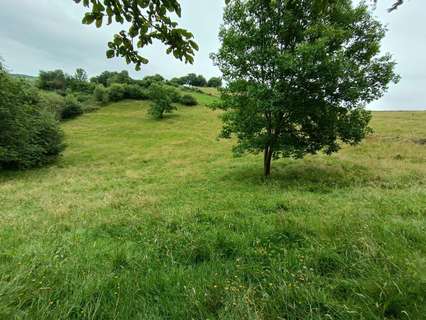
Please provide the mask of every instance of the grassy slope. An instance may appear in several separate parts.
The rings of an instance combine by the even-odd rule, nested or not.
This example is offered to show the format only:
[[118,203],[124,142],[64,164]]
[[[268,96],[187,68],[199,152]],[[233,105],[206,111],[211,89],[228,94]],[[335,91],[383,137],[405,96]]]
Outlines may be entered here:
[[216,141],[220,123],[215,113],[202,107],[180,108],[177,113],[160,122],[151,120],[146,116],[147,102],[124,102],[109,106],[64,125],[69,146],[62,160],[52,167],[21,173],[3,173],[0,178],[0,318],[56,319],[318,319],[420,319],[425,315],[426,269],[426,184],[426,146],[412,142],[426,137],[426,113],[375,113],[373,123],[376,133],[359,146],[345,149],[333,157],[317,156],[296,161],[282,160],[274,162],[272,179],[266,182],[261,179],[262,165],[261,156],[249,156],[234,160],[231,154],[232,141]]

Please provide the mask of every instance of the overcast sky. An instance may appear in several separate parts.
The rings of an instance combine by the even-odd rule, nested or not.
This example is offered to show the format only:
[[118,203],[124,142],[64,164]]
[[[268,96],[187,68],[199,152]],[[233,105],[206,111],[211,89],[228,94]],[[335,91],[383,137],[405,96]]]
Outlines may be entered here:
[[[219,45],[217,33],[222,20],[223,0],[182,0],[183,16],[179,24],[192,31],[200,47],[194,65],[187,65],[165,54],[163,45],[157,44],[144,50],[143,54],[150,59],[150,63],[142,68],[141,72],[136,72],[121,59],[110,60],[105,58],[106,45],[115,31],[121,30],[118,25],[97,29],[93,26],[82,25],[81,20],[84,10],[81,5],[77,5],[71,0],[0,0],[0,53],[11,72],[35,75],[41,70],[63,69],[66,73],[73,73],[76,68],[82,67],[92,76],[100,73],[105,70],[128,70],[134,78],[139,78],[151,74],[159,73],[168,78],[193,72],[202,74],[209,77],[221,74],[211,62],[209,54],[216,51]],[[381,100],[371,104],[369,108],[373,109],[402,110],[426,109],[426,0],[410,0],[397,11],[390,14],[385,10],[393,0],[380,0],[375,13],[382,22],[386,24],[389,30],[383,44],[383,51],[392,53],[398,64],[397,69],[402,78],[399,84],[391,86],[387,94]]]

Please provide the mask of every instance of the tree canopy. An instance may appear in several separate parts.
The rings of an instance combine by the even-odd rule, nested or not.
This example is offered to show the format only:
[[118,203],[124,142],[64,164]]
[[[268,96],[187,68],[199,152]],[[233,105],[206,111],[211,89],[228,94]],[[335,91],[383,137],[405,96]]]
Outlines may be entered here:
[[[172,20],[171,15],[174,14],[181,18],[181,11],[180,0],[72,0],[77,4],[82,3],[88,10],[83,19],[83,24],[95,24],[99,29],[105,21],[108,25],[114,21],[121,24],[128,23],[130,26],[127,31],[123,30],[114,35],[113,40],[108,43],[108,49],[106,52],[107,58],[119,57],[123,57],[127,63],[134,63],[138,71],[142,64],[146,64],[150,61],[141,55],[137,50],[151,44],[154,40],[158,40],[166,45],[168,54],[172,53],[176,58],[187,63],[193,63],[195,52],[199,47],[193,39],[193,34],[185,29],[179,28],[177,22]],[[324,8],[333,5],[334,0],[318,0],[317,3]],[[396,10],[399,6],[403,4],[404,0],[393,0],[393,4],[389,11]],[[225,0],[226,4],[234,0]],[[379,0],[370,0],[377,4]],[[137,40],[135,45],[134,39]]]
[[222,72],[228,86],[223,91],[221,108],[225,110],[223,117],[224,123],[222,135],[227,138],[235,135],[239,141],[235,149],[236,153],[250,152],[264,152],[265,176],[270,174],[271,159],[281,157],[302,157],[306,154],[314,154],[322,150],[328,154],[338,151],[341,143],[357,144],[366,136],[371,115],[363,107],[368,103],[382,96],[389,82],[399,80],[393,70],[395,64],[389,55],[380,55],[380,43],[385,34],[384,28],[373,18],[365,4],[353,8],[351,0],[336,0],[324,10],[316,0],[297,1],[291,0],[233,0],[227,4],[224,14],[224,24],[220,30],[221,48],[213,57]]

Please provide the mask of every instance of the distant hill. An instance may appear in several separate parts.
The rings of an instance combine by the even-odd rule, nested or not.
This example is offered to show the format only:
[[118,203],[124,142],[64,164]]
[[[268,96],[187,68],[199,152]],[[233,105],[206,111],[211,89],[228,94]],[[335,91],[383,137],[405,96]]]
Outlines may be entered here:
[[38,78],[36,76],[32,76],[23,74],[12,74],[10,75],[16,78],[28,80],[33,81],[34,81]]

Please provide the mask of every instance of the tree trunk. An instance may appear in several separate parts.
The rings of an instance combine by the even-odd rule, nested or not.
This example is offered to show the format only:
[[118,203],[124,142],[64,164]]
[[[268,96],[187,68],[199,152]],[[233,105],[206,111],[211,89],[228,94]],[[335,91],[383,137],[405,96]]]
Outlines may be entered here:
[[271,147],[270,146],[266,146],[264,152],[264,175],[265,177],[269,177],[270,176],[271,168],[272,153],[273,151]]

